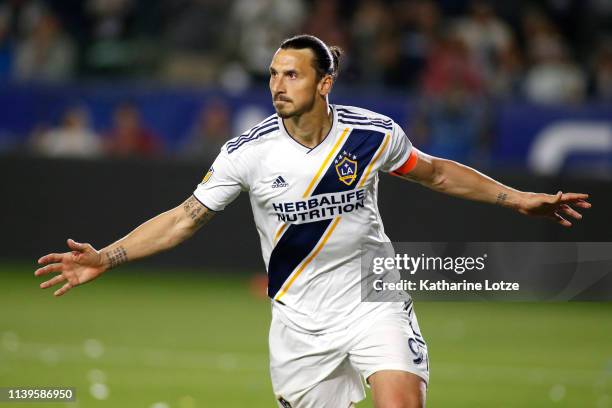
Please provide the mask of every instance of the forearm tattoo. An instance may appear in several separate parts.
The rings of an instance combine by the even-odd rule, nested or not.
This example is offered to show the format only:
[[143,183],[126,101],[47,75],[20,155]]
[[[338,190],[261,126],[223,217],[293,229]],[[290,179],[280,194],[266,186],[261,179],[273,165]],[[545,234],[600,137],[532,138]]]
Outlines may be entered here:
[[500,205],[504,203],[506,201],[507,197],[507,193],[499,193],[497,196],[496,204]]
[[123,246],[120,246],[106,253],[107,258],[109,262],[109,269],[117,266],[128,261],[127,252]]
[[193,196],[191,196],[184,202],[183,206],[184,210],[195,223],[197,226],[201,226],[205,224],[214,216],[214,212],[210,210],[202,204]]

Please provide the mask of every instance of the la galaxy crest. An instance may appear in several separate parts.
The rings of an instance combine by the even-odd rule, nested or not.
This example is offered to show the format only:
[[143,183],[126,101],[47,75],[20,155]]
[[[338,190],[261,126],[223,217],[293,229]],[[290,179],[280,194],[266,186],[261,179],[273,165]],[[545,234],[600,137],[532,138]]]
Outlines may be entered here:
[[357,157],[349,152],[344,151],[335,159],[335,168],[338,175],[340,181],[349,186],[356,180],[357,176],[357,170],[358,166]]

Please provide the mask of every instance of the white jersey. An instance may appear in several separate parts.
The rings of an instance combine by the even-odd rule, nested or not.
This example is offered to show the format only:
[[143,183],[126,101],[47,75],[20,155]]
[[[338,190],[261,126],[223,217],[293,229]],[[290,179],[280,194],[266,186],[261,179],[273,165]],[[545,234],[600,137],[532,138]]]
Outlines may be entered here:
[[401,128],[388,117],[357,107],[331,105],[333,120],[330,132],[318,146],[310,148],[299,143],[288,134],[280,117],[272,115],[240,136],[226,143],[194,194],[199,201],[213,211],[221,211],[243,191],[248,191],[269,280],[268,294],[273,300],[274,311],[290,326],[297,330],[314,333],[338,330],[349,325],[350,321],[383,305],[361,302],[361,256],[364,245],[390,242],[384,231],[377,204],[378,171],[405,173],[417,161],[411,143]]

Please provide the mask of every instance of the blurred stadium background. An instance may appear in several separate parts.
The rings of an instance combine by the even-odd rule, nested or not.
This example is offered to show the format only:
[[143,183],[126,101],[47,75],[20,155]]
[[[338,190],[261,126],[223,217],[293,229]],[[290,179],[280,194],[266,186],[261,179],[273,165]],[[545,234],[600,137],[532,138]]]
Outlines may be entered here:
[[[59,300],[38,288],[32,273],[39,255],[64,249],[68,236],[102,247],[157,213],[178,204],[191,193],[224,142],[273,112],[266,84],[268,61],[282,38],[305,31],[344,48],[346,55],[331,102],[365,107],[392,116],[423,151],[464,162],[522,190],[554,192],[561,189],[591,193],[595,207],[571,230],[496,209],[439,196],[389,177],[382,177],[380,206],[389,236],[395,241],[610,241],[612,182],[612,2],[608,0],[556,0],[497,2],[473,0],[223,0],[66,0],[62,1],[6,0],[0,3],[0,223],[3,233],[0,237],[0,386],[76,386],[79,402],[45,406],[178,408],[274,406],[267,369],[268,302],[261,297],[263,267],[248,201],[244,195],[183,247],[133,266],[123,267]],[[416,304],[421,326],[431,348],[432,380],[429,401],[432,407],[612,407],[612,303],[432,303]]]

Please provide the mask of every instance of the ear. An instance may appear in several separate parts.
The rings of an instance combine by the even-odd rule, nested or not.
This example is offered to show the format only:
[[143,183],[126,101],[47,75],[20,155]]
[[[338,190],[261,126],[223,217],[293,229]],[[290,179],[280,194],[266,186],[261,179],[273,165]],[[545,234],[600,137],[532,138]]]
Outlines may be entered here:
[[333,80],[331,75],[325,75],[319,82],[317,86],[318,91],[321,96],[327,96],[330,92],[333,84]]

